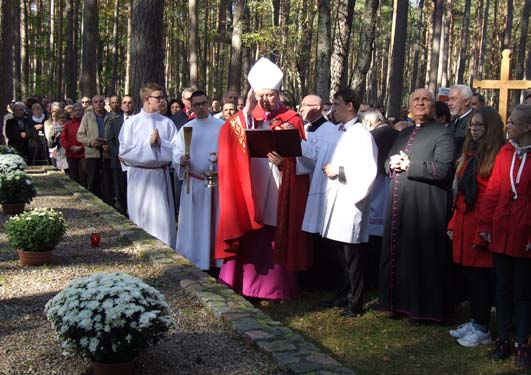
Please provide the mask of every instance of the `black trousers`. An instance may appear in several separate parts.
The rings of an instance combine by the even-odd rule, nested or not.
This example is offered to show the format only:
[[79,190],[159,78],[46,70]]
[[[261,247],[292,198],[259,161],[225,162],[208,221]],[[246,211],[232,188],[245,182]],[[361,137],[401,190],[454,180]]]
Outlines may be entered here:
[[87,189],[100,198],[106,203],[112,206],[114,206],[112,175],[112,170],[110,166],[110,159],[92,158],[86,158],[87,184]]
[[118,205],[118,209],[123,215],[127,216],[127,172],[123,171],[119,165],[118,168],[112,168],[113,179],[114,193],[115,198]]
[[335,241],[338,258],[342,264],[343,276],[343,282],[340,291],[340,295],[346,296],[348,303],[348,307],[355,313],[361,313],[363,309],[365,282],[364,276],[367,260],[367,252],[364,244],[354,244],[339,242]]
[[77,182],[84,187],[87,187],[86,176],[86,160],[83,158],[67,158],[67,161],[69,169],[69,174],[72,179]]
[[488,326],[490,321],[490,311],[494,301],[493,299],[494,293],[494,271],[492,268],[472,267],[462,267],[462,268],[466,282],[466,286],[470,308],[471,318],[478,324]]
[[500,254],[493,254],[496,274],[496,325],[498,337],[508,340],[511,327],[512,318],[514,313],[515,340],[519,344],[527,344],[529,336],[531,315],[531,259],[520,258],[512,257]]

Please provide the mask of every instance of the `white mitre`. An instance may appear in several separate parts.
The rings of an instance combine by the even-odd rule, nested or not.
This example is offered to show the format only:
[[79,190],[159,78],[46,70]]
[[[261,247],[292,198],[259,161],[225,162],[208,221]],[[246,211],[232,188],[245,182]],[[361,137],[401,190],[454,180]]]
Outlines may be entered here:
[[279,91],[282,83],[283,74],[279,67],[272,62],[268,58],[263,57],[258,60],[250,70],[247,78],[252,88],[256,91],[266,89],[270,89]]

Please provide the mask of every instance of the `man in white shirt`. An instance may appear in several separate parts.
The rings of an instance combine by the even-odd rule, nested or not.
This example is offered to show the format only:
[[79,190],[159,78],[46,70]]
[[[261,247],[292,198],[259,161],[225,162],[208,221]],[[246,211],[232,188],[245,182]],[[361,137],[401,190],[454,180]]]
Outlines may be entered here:
[[339,129],[345,131],[338,142],[330,162],[324,165],[323,171],[327,177],[327,199],[323,225],[321,232],[322,236],[333,241],[338,252],[339,260],[343,262],[344,280],[343,287],[338,290],[338,300],[346,297],[347,307],[339,314],[346,317],[355,317],[361,315],[363,311],[364,273],[367,254],[364,248],[360,244],[368,242],[369,205],[371,188],[377,172],[377,147],[370,133],[357,118],[357,114],[361,100],[360,96],[350,88],[339,90],[334,96],[334,104],[333,113],[336,120],[340,123]]
[[[195,91],[191,96],[191,105],[196,117],[187,123],[179,130],[175,160],[177,161],[176,170],[180,180],[186,180],[181,190],[176,249],[180,253],[201,269],[208,270],[214,263],[214,245],[217,211],[217,189],[205,187],[206,181],[203,173],[209,171],[212,161],[215,161],[218,147],[219,132],[224,122],[213,117],[209,112],[209,102],[206,94],[201,91]],[[185,152],[185,138],[184,133],[187,129],[192,128],[192,133],[189,156]],[[189,171],[187,177],[186,172],[187,166]]]

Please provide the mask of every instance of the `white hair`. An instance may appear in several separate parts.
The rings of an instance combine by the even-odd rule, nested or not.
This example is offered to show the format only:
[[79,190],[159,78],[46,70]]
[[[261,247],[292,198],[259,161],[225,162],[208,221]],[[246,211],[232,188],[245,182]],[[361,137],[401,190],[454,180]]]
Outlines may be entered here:
[[460,84],[456,84],[458,85],[455,85],[450,88],[451,90],[455,89],[459,89],[461,94],[461,97],[464,99],[471,99],[473,95],[473,93],[470,87],[466,85]]

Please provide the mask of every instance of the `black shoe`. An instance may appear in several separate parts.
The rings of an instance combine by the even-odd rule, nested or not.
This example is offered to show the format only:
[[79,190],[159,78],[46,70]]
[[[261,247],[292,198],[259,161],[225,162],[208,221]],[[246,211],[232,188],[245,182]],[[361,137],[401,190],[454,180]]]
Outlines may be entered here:
[[358,317],[362,315],[362,311],[359,311],[353,310],[349,307],[347,307],[339,313],[340,316],[345,317],[353,318]]
[[348,305],[348,302],[346,298],[336,297],[335,298],[328,300],[320,302],[319,306],[325,308],[338,307],[344,307]]
[[516,349],[515,358],[515,366],[525,369],[527,369],[531,368],[531,362],[529,349],[527,345],[525,344],[515,344],[515,351]]
[[510,344],[508,339],[497,338],[495,342],[495,348],[493,352],[491,354],[491,358],[495,360],[501,360],[507,358],[510,354]]

